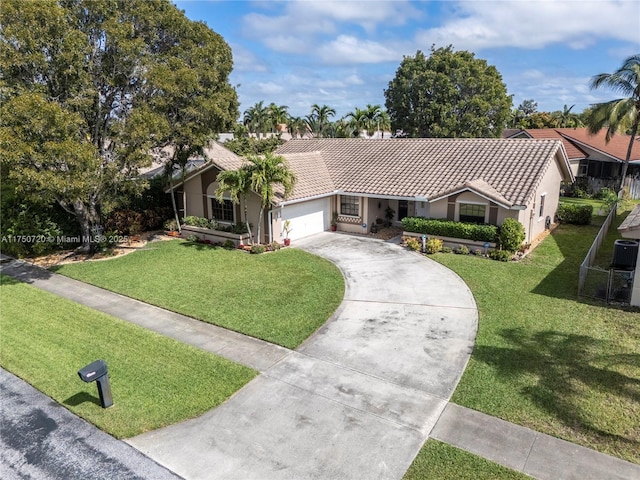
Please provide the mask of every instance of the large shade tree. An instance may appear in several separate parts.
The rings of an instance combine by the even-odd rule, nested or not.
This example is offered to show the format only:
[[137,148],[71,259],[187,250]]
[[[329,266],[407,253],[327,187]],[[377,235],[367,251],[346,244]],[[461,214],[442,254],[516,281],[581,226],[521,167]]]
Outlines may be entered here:
[[450,46],[445,48],[432,47],[429,58],[419,50],[414,57],[408,56],[404,58],[385,92],[385,104],[391,120],[392,128],[403,131],[407,135],[413,137],[499,137],[509,118],[512,101],[500,74],[494,66],[489,66],[485,60],[476,59],[473,53],[466,51],[456,51]]
[[626,59],[618,70],[612,73],[602,73],[593,77],[590,83],[591,89],[608,88],[622,96],[611,101],[595,104],[591,109],[586,123],[591,132],[595,133],[606,127],[606,142],[610,141],[611,137],[617,133],[630,133],[630,140],[622,170],[618,190],[621,195],[633,147],[638,131],[640,107],[640,53]]
[[41,0],[37,2],[3,0],[0,10],[0,67],[2,71],[0,82],[0,160],[7,175],[21,193],[55,201],[78,220],[83,237],[83,247],[88,250],[94,245],[91,241],[104,213],[115,207],[124,194],[135,194],[145,187],[139,180],[139,168],[150,164],[152,150],[171,146],[170,160],[179,165],[202,150],[215,134],[230,127],[237,115],[237,94],[227,80],[232,67],[231,50],[221,37],[202,23],[191,21],[167,0],[132,0],[125,2],[102,0]]

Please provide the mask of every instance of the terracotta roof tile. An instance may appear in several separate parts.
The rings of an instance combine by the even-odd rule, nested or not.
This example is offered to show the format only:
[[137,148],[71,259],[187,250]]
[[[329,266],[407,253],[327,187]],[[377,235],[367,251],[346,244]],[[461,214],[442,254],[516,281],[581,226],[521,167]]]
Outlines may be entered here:
[[[290,167],[295,173],[297,178],[293,193],[287,200],[297,200],[324,194],[335,191],[335,187],[332,180],[321,153],[317,151],[295,153],[283,155]],[[281,186],[276,186],[275,191],[279,200],[282,200],[284,191]]]
[[[625,161],[627,152],[631,138],[629,135],[623,135],[619,134],[613,135],[608,143],[606,141],[606,129],[601,130],[595,134],[590,134],[586,128],[573,129],[571,128],[565,128],[561,129],[556,129],[562,136],[583,144],[616,158],[621,161]],[[636,137],[632,148],[631,161],[640,160],[640,140]]]
[[333,187],[344,192],[394,196],[435,198],[442,194],[465,185],[469,188],[481,188],[484,194],[511,204],[525,204],[532,196],[541,177],[560,147],[560,140],[502,139],[441,139],[421,138],[417,139],[314,139],[290,140],[275,152],[286,157],[292,154],[320,152],[333,183]]

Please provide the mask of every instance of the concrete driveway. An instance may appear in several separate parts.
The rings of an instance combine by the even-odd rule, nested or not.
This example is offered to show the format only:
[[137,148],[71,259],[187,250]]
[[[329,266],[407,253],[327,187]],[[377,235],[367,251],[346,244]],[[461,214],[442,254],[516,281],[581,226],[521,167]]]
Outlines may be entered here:
[[188,479],[401,479],[445,407],[466,365],[473,346],[477,327],[477,311],[473,297],[464,282],[454,273],[434,262],[391,243],[354,236],[326,233],[296,242],[296,246],[331,260],[343,271],[347,285],[344,301],[331,319],[296,351],[291,352],[240,391],[226,403],[198,418],[129,439],[129,443],[172,471]]

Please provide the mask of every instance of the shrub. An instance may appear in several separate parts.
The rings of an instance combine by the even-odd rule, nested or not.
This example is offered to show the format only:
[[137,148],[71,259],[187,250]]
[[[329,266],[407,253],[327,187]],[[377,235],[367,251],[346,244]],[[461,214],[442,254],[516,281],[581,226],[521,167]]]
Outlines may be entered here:
[[517,251],[520,247],[525,239],[525,230],[523,225],[519,221],[512,218],[506,218],[503,222],[500,228],[499,237],[499,242],[502,248],[503,249],[512,252]]
[[443,246],[441,250],[442,253],[452,253],[452,248],[444,246]]
[[192,226],[209,229],[210,227],[210,220],[206,218],[194,216],[188,216],[183,218],[183,224],[188,226]]
[[431,238],[426,241],[425,247],[426,253],[431,254],[433,254],[441,251],[443,247],[443,243],[442,240],[435,238]]
[[223,248],[228,249],[234,249],[236,245],[235,244],[232,240],[226,240],[222,245]]
[[421,242],[415,238],[411,237],[408,237],[405,242],[407,247],[408,248],[415,251],[419,251],[421,248]]
[[491,250],[489,253],[489,258],[499,261],[506,262],[510,261],[512,254],[511,252],[504,250]]
[[464,255],[468,255],[469,253],[469,248],[464,245],[460,245],[456,248],[455,253]]
[[165,221],[163,225],[164,229],[168,231],[177,231],[178,227],[178,224],[176,220],[172,218]]
[[558,208],[557,215],[560,221],[570,224],[583,225],[589,225],[590,223],[593,212],[593,206],[589,205],[585,205],[563,204],[561,203]]
[[281,245],[279,242],[274,241],[270,243],[270,247],[272,251],[276,251],[280,250],[282,246]]
[[194,234],[190,234],[186,239],[187,241],[192,242],[198,242],[199,238],[198,236]]
[[264,245],[258,244],[251,246],[250,253],[255,254],[260,254],[264,253],[266,249]]
[[453,238],[466,239],[477,241],[492,242],[496,241],[498,230],[496,226],[492,225],[482,225],[438,219],[428,219],[421,217],[405,217],[402,221],[402,226],[405,231],[430,235],[444,236]]
[[473,250],[473,254],[477,256],[483,256],[484,254],[483,250],[479,248],[477,248]]

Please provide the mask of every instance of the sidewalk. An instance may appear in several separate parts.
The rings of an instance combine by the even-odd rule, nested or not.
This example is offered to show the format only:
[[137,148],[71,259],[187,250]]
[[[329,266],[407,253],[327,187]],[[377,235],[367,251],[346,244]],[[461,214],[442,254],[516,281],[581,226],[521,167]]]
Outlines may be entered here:
[[[552,479],[627,479],[640,478],[640,466],[561,440],[504,421],[454,404],[449,403],[435,424],[429,436],[541,480]],[[233,332],[127,298],[41,269],[20,261],[2,262],[0,271],[42,289],[150,329],[264,372],[284,359],[294,361],[299,354],[278,346]]]

